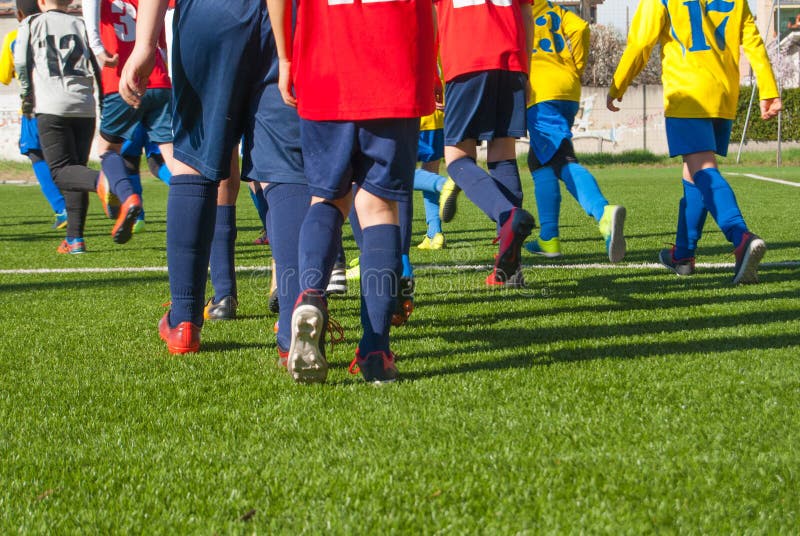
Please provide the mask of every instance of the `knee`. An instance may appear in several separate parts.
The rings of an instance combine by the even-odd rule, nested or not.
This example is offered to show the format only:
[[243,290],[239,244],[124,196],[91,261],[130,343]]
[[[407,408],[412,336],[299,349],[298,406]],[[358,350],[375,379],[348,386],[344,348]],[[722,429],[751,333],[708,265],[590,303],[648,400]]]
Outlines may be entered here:
[[574,148],[570,140],[564,139],[561,144],[551,159],[549,163],[555,171],[558,177],[560,178],[562,169],[568,164],[572,163],[576,164],[579,163],[574,151]]

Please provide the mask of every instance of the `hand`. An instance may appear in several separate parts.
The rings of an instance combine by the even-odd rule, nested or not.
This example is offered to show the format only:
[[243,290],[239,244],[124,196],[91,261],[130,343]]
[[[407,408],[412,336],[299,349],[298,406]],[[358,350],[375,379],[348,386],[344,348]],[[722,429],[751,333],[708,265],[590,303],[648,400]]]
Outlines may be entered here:
[[762,119],[767,120],[776,117],[782,109],[782,100],[778,97],[776,98],[761,100],[760,103],[761,115]]
[[127,103],[137,109],[148,85],[149,77],[154,67],[155,61],[155,50],[151,50],[145,47],[135,46],[133,51],[124,66],[120,76],[119,91],[120,95]]
[[293,86],[291,76],[291,61],[283,59],[279,60],[279,79],[278,88],[285,103],[293,108],[297,108],[297,100],[293,94]]
[[109,67],[109,68],[117,66],[119,59],[119,54],[109,55],[105,52],[97,55],[97,58],[100,63],[101,67]]
[[607,95],[606,103],[607,109],[613,112],[617,112],[620,111],[620,108],[614,104],[615,99],[618,102],[622,102],[622,98],[618,98],[616,99],[609,94],[610,95]]
[[24,115],[29,118],[33,116],[33,112],[34,108],[32,101],[23,98],[21,106],[21,110]]
[[444,91],[441,83],[438,81],[435,83],[434,90],[435,108],[438,110],[444,110]]

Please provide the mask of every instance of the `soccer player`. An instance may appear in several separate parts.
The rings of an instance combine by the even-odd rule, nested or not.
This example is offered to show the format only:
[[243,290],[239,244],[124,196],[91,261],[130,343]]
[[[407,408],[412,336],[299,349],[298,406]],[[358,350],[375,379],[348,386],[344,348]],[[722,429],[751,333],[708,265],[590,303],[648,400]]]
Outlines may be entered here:
[[[23,113],[30,115],[35,111],[43,153],[56,183],[64,194],[68,216],[66,238],[58,248],[59,253],[77,254],[85,252],[83,233],[88,203],[87,192],[97,191],[105,210],[109,214],[109,193],[113,193],[123,202],[112,231],[113,241],[124,244],[131,238],[132,228],[141,209],[141,199],[134,191],[124,172],[124,162],[118,155],[103,162],[104,176],[86,167],[95,127],[94,77],[99,74],[96,62],[87,42],[84,21],[63,11],[69,6],[69,0],[40,0],[39,5],[45,12],[25,18],[19,29],[15,53],[15,66],[20,82]],[[113,168],[123,169],[123,174],[105,172]],[[70,54],[61,54],[60,49],[70,50]]]
[[[521,285],[520,255],[522,244],[535,225],[533,217],[522,208],[522,191],[516,158],[515,139],[525,135],[525,109],[532,36],[530,0],[512,0],[499,2],[483,0],[435,0],[440,36],[442,65],[445,83],[445,158],[449,175],[471,200],[497,224],[499,248],[493,271],[486,279],[486,285],[511,286]],[[489,174],[476,165],[478,140],[488,141],[487,159]]]
[[[145,127],[140,124],[134,131],[132,138],[125,141],[120,149],[120,153],[124,160],[128,177],[134,186],[134,190],[138,192],[142,191],[140,171],[142,151],[144,151],[148,167],[152,175],[168,185],[171,175],[158,146],[149,140]],[[145,214],[144,209],[139,216],[133,228],[134,233],[140,232],[144,229],[145,221]]]
[[[199,351],[211,243],[216,223],[218,182],[230,175],[232,154],[244,133],[242,176],[269,183],[266,193],[270,208],[268,229],[279,276],[278,284],[281,315],[277,337],[279,358],[285,361],[291,340],[291,307],[299,295],[298,234],[309,200],[299,142],[299,122],[296,111],[284,104],[277,87],[278,66],[266,5],[262,0],[247,0],[235,3],[221,3],[217,0],[178,0],[176,8],[173,61],[175,113],[173,117],[175,169],[169,192],[167,212],[167,252],[172,306],[159,323],[159,333],[171,354]],[[139,0],[136,45],[121,75],[120,93],[132,106],[140,105],[153,62],[168,0]]]
[[684,196],[679,205],[678,229],[675,247],[661,251],[659,257],[663,265],[679,275],[689,275],[694,272],[695,252],[707,209],[735,249],[734,284],[757,282],[757,268],[766,251],[765,241],[749,231],[731,188],[719,171],[714,153],[726,156],[739,93],[739,51],[742,47],[755,73],[760,94],[762,119],[776,117],[782,105],[765,48],[746,1],[717,0],[641,0],[631,25],[626,48],[617,68],[607,98],[608,110],[619,111],[614,101],[621,99],[631,82],[645,66],[653,46],[659,42],[661,47],[667,138],[671,156],[682,156]]
[[580,80],[589,51],[589,25],[578,16],[548,1],[533,3],[534,35],[530,71],[536,74],[536,83],[532,84],[527,117],[530,145],[528,156],[528,164],[534,180],[536,201],[541,229],[538,238],[524,245],[529,252],[550,258],[561,257],[559,222],[561,198],[559,179],[564,182],[568,192],[576,199],[587,214],[594,218],[604,239],[609,260],[614,263],[623,260],[626,248],[624,233],[625,207],[610,205],[601,192],[595,179],[577,160],[573,146],[571,129],[579,106],[581,87]]
[[423,250],[438,250],[445,247],[445,239],[442,229],[442,219],[440,215],[440,201],[443,189],[448,179],[439,175],[439,171],[441,160],[444,156],[444,115],[437,102],[437,109],[431,114],[422,118],[420,124],[420,131],[417,154],[417,158],[421,165],[415,172],[414,181],[414,190],[422,191],[427,229],[426,235],[417,248]]
[[[354,361],[367,381],[376,383],[393,382],[398,375],[389,339],[390,320],[395,309],[401,252],[398,202],[408,200],[412,189],[420,117],[434,111],[434,70],[433,23],[430,3],[419,0],[377,2],[312,0],[297,3],[293,46],[289,30],[294,10],[288,0],[268,0],[280,63],[280,89],[286,103],[297,106],[301,121],[301,142],[312,201],[299,235],[301,292],[292,316],[292,341],[288,361],[289,370],[298,382],[318,382],[326,380],[328,367],[324,351],[324,335],[328,322],[327,302],[324,293],[337,253],[343,221],[354,201],[363,236],[360,263],[362,335]],[[355,182],[360,186],[353,200],[351,183]]]
[[[67,217],[65,201],[63,196],[54,182],[48,166],[44,159],[39,139],[36,119],[23,114],[21,118],[21,127],[19,143],[20,153],[28,157],[31,161],[33,170],[43,194],[53,210],[55,222],[52,227],[56,229],[64,229],[67,225]],[[16,75],[14,68],[14,48],[17,37],[17,28],[5,35],[0,53],[0,83],[8,86]],[[25,17],[41,12],[35,0],[17,0],[17,20],[21,22]]]
[[[102,65],[101,78],[104,104],[101,116],[98,150],[102,163],[109,155],[122,153],[122,143],[133,138],[137,128],[144,128],[147,138],[158,145],[161,154],[169,167],[172,160],[171,101],[171,83],[163,57],[159,54],[149,81],[150,91],[140,107],[134,109],[121,98],[118,91],[121,70],[133,49],[136,31],[137,0],[89,0],[82,3],[83,13],[92,50]],[[108,166],[104,171],[106,175],[127,173],[126,169]],[[142,196],[141,181],[133,181],[135,192]],[[139,215],[143,222],[143,214]]]

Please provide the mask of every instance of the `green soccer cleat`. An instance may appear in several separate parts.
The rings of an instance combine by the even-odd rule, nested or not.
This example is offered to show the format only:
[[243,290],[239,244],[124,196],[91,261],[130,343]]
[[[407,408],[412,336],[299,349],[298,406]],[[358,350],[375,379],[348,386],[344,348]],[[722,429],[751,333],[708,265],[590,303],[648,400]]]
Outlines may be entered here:
[[431,238],[426,235],[422,242],[417,246],[418,249],[423,250],[439,250],[444,248],[446,244],[444,235],[441,233],[437,233]]
[[524,247],[530,253],[543,256],[546,258],[557,258],[562,256],[559,237],[554,237],[545,241],[538,237],[533,241],[526,243]]

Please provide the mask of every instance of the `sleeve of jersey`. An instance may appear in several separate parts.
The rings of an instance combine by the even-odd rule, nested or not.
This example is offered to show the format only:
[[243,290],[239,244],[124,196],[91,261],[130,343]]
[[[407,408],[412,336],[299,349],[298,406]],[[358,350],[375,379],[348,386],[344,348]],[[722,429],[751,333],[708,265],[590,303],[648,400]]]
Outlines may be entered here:
[[0,84],[9,85],[14,75],[14,60],[12,48],[12,44],[14,36],[10,33],[5,36],[0,53]]
[[82,6],[83,16],[85,23],[90,46],[95,55],[105,54],[105,49],[101,39],[99,30],[100,8],[100,0],[84,0]]
[[590,28],[588,23],[573,13],[566,10],[562,10],[565,35],[571,46],[572,56],[578,75],[582,77],[589,51],[590,35]]
[[775,98],[779,96],[778,90],[773,71],[762,39],[759,33],[754,20],[746,4],[744,5],[745,13],[743,18],[742,35],[742,46],[746,56],[752,67],[756,77],[760,100]]
[[30,34],[29,23],[23,22],[19,28],[14,53],[14,65],[20,85],[20,95],[24,98],[30,96],[32,89],[29,77],[29,70],[28,59],[28,53]]
[[658,41],[662,29],[667,21],[666,8],[657,0],[642,0],[639,5],[632,21],[627,41],[627,45],[615,72],[609,94],[612,98],[621,98],[632,82],[646,65],[652,49]]

